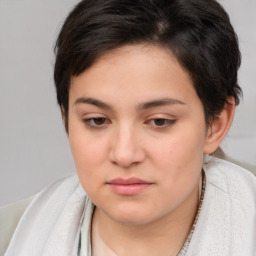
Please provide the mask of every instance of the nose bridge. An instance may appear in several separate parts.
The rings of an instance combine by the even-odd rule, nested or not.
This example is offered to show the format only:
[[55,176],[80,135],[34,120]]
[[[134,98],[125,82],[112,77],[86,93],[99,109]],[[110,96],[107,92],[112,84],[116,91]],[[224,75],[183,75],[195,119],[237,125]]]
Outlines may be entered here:
[[121,152],[124,150],[128,152],[132,152],[136,145],[136,133],[135,129],[132,124],[127,123],[125,123],[120,125],[118,130],[117,131],[117,142],[116,140],[117,150],[118,148]]
[[128,167],[133,164],[142,161],[144,157],[143,156],[143,150],[140,144],[138,130],[132,123],[124,122],[117,127],[113,136],[114,136],[112,145],[111,154],[112,161],[121,166]]

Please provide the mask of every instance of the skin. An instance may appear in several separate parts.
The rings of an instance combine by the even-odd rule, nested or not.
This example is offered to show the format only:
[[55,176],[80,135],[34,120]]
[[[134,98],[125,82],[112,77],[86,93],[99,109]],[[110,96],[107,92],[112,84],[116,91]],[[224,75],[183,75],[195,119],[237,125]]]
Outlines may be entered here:
[[[92,231],[97,229],[101,237],[112,250],[119,255],[176,255],[182,246],[189,232],[197,211],[198,203],[198,188],[203,162],[203,155],[214,151],[226,134],[232,121],[234,106],[233,102],[224,108],[223,112],[209,128],[206,127],[203,106],[194,89],[189,76],[173,56],[169,50],[149,45],[123,46],[111,51],[100,58],[88,69],[78,76],[72,78],[69,96],[69,118],[68,123],[70,144],[81,185],[96,206],[93,218]],[[141,191],[133,195],[121,195],[113,191],[109,183],[112,179],[121,178],[125,179],[135,177],[145,181],[150,184]]]

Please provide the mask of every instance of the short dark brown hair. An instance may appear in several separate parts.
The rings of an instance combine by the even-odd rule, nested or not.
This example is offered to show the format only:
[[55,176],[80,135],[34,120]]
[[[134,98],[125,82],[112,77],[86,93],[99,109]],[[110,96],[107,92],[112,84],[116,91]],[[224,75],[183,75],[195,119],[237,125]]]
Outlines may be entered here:
[[241,60],[237,37],[226,12],[216,0],[87,0],[83,0],[77,4],[67,17],[57,39],[55,48],[56,58],[54,74],[58,102],[64,113],[66,121],[68,120],[68,107],[70,82],[72,76],[77,76],[91,66],[101,56],[107,52],[124,45],[147,43],[167,48],[172,52],[178,61],[188,73],[192,79],[193,85],[204,107],[206,124],[209,125],[214,118],[220,113],[226,103],[229,96],[234,97],[237,105],[242,92],[237,82],[237,73]]

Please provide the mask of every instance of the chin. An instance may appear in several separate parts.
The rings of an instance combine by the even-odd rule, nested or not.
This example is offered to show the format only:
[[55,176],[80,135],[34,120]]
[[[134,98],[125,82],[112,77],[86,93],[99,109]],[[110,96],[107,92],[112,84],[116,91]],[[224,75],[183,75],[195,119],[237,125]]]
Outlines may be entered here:
[[114,221],[124,225],[134,226],[145,225],[152,222],[153,221],[149,219],[144,217],[136,216],[130,216],[114,217],[114,216],[112,217],[110,216]]
[[137,210],[127,209],[123,208],[122,210],[118,210],[114,211],[113,210],[109,212],[105,212],[108,216],[109,217],[116,222],[120,223],[120,224],[136,226],[139,225],[145,225],[149,223],[154,222],[157,217],[155,219],[152,215],[152,211],[147,211],[144,209],[135,209]]

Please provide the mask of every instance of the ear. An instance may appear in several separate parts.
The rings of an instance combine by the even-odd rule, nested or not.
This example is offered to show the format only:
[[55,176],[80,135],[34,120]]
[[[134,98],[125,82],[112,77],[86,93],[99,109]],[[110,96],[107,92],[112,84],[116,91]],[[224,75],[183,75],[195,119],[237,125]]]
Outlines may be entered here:
[[204,149],[204,153],[208,154],[212,154],[218,147],[228,132],[231,126],[233,120],[235,109],[235,101],[233,97],[228,97],[227,102],[224,107],[219,116],[216,117],[212,122],[212,123],[209,128],[208,128],[206,141]]

